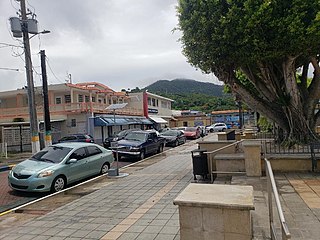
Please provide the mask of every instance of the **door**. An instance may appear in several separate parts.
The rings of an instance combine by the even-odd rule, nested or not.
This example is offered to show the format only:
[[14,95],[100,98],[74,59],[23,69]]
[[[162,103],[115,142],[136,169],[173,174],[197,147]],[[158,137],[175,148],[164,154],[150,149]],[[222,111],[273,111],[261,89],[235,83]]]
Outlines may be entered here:
[[102,152],[97,146],[88,146],[87,149],[87,166],[86,164],[88,175],[94,175],[99,173],[104,162],[104,160]]
[[68,173],[66,174],[68,178],[68,181],[73,182],[84,178],[88,175],[87,170],[87,155],[86,151],[84,147],[83,147],[76,150],[70,155],[69,159],[74,159],[78,160],[74,163],[70,163],[68,166]]

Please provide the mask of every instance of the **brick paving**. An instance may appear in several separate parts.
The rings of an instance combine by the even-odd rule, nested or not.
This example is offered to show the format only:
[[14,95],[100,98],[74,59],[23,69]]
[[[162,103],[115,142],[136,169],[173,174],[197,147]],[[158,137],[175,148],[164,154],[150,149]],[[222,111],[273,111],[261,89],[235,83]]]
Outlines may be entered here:
[[[127,177],[118,179],[111,184],[109,184],[90,194],[76,200],[45,215],[29,221],[14,229],[6,230],[0,235],[0,239],[10,240],[19,239],[75,239],[132,240],[159,240],[163,239],[170,240],[180,240],[178,207],[173,204],[173,200],[193,180],[190,151],[194,149],[194,143],[189,143],[179,147],[174,151],[165,153],[166,156],[162,160],[140,170],[135,171]],[[293,239],[302,239],[315,240],[320,238],[320,212],[316,205],[309,205],[303,195],[304,190],[299,192],[296,184],[301,184],[300,180],[313,189],[313,193],[318,192],[317,183],[319,176],[307,174],[276,174],[276,180],[285,216]],[[231,184],[250,185],[254,186],[254,199],[255,209],[252,213],[253,219],[253,239],[270,239],[268,223],[268,214],[266,184],[266,177],[248,177],[238,176],[231,179]],[[219,180],[215,183],[224,184],[228,181]],[[314,199],[314,194],[310,199]],[[307,188],[303,185],[302,189]]]
[[0,172],[0,213],[15,206],[17,206],[30,201],[37,198],[38,197],[32,196],[29,194],[20,194],[11,190],[11,189],[8,185],[7,177],[8,173],[7,171],[3,172]]

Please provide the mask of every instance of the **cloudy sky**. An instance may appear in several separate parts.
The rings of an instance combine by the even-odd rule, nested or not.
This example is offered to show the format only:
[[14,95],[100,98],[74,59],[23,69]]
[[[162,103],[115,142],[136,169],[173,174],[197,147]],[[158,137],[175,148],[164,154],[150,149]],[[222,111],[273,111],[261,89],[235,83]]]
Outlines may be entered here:
[[[177,0],[66,0],[27,0],[27,7],[36,14],[39,25],[39,30],[50,30],[51,33],[34,36],[30,41],[31,43],[35,85],[41,85],[40,51],[45,49],[47,57],[47,72],[49,84],[64,83],[69,73],[73,83],[94,81],[102,83],[117,91],[137,87],[142,88],[160,79],[186,78],[204,82],[209,82],[221,84],[214,75],[206,75],[190,66],[181,52],[181,45],[178,41],[180,35],[178,31],[172,31],[177,25],[176,9]],[[23,49],[21,40],[12,37],[8,18],[16,16],[21,4],[15,0],[0,0],[0,6],[1,10],[0,25],[1,32],[0,37],[0,91],[17,89],[27,85],[25,74]],[[8,46],[5,44],[17,45],[17,47]],[[19,71],[9,70],[10,69],[19,69]]]

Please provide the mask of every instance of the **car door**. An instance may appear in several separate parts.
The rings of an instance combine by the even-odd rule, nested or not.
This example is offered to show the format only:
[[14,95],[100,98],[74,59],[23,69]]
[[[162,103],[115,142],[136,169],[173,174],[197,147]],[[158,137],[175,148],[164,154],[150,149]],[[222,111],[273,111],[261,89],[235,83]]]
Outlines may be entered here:
[[85,178],[87,174],[87,153],[85,147],[81,147],[73,152],[70,156],[69,159],[76,159],[77,161],[69,164],[67,176],[68,176],[68,181],[71,182],[72,182]]
[[147,154],[156,152],[158,149],[157,137],[156,133],[151,132],[153,133],[148,133],[147,139],[147,143],[146,152]]
[[85,149],[87,149],[87,170],[88,176],[90,175],[94,175],[99,173],[104,162],[102,151],[96,146],[89,146]]
[[180,132],[177,133],[177,137],[180,144],[183,144],[185,142],[185,138],[184,133],[180,131]]

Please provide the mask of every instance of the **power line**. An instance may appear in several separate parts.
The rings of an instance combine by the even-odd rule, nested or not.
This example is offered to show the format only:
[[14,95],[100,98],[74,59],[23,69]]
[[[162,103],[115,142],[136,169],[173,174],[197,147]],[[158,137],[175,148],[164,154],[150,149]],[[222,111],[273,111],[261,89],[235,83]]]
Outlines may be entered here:
[[46,61],[51,73],[52,73],[56,80],[57,80],[61,83],[65,83],[65,81],[60,81],[62,80],[58,78],[53,71],[49,62],[49,60],[47,56],[46,57]]

